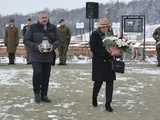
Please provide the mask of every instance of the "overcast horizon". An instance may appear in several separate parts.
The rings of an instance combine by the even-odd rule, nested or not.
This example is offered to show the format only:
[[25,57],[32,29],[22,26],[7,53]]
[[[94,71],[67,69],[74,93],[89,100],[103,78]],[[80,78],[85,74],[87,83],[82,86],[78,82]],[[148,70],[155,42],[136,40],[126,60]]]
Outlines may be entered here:
[[[88,2],[97,2],[105,4],[105,3],[110,2],[118,2],[116,1],[123,2],[129,2],[134,0],[62,0],[55,0],[57,1],[49,0],[40,0],[42,1],[36,0],[24,0],[26,1],[20,0],[12,0],[14,1],[8,0],[0,0],[1,1],[0,8],[0,15],[4,16],[7,15],[15,14],[16,13],[25,15],[28,14],[38,12],[38,11],[46,9],[46,8],[50,10],[61,8],[62,9],[71,10],[73,9],[85,7],[87,1]],[[63,1],[63,5],[62,3]]]

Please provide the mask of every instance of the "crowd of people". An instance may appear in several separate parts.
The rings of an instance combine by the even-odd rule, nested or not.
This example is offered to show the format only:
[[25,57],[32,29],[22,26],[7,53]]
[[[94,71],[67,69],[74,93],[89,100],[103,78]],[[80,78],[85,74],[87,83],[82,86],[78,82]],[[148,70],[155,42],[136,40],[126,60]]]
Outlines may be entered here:
[[[16,28],[16,24],[14,19],[10,19],[8,24],[6,26],[4,39],[4,43],[7,49],[8,56],[9,60],[9,65],[11,64],[15,64],[15,55],[19,42],[20,34],[22,34],[23,38],[23,43],[24,41],[25,33],[29,30],[33,23],[31,18],[28,18],[24,26],[20,32],[19,31],[17,26]],[[57,65],[67,65],[66,60],[67,62],[67,53],[71,38],[71,32],[69,28],[66,24],[64,18],[60,19],[57,26],[56,25],[56,29],[58,33],[58,38],[59,46],[57,50],[58,52],[59,60],[59,64]],[[26,46],[25,45],[26,57],[27,64],[31,64],[30,59],[29,61],[29,56],[30,56]],[[49,24],[49,20],[48,18],[48,22]],[[55,59],[54,56],[53,59]]]
[[[23,35],[23,39],[26,51],[27,51],[27,64],[31,64],[33,69],[33,78],[32,76],[33,87],[34,99],[36,103],[40,103],[41,101],[45,102],[50,103],[51,101],[48,96],[48,88],[51,69],[51,65],[54,65],[56,56],[55,50],[58,49],[59,55],[59,65],[66,65],[67,52],[71,37],[71,32],[65,24],[65,20],[61,19],[59,22],[59,26],[58,28],[54,25],[49,22],[49,16],[47,12],[40,12],[37,18],[37,22],[33,24],[31,18],[27,19],[26,25],[24,27],[22,31]],[[112,67],[112,62],[116,56],[120,56],[122,54],[118,48],[113,51],[109,51],[111,50],[105,48],[102,41],[104,37],[108,36],[113,35],[113,31],[111,28],[111,22],[105,17],[99,18],[98,28],[91,33],[89,44],[91,49],[92,55],[92,81],[94,82],[93,87],[92,100],[92,104],[95,108],[99,105],[97,100],[99,92],[104,81],[106,85],[106,98],[105,107],[107,112],[113,112],[113,108],[111,106],[112,101],[113,89],[114,80],[116,80],[116,74]],[[11,19],[9,24],[6,28],[4,42],[7,49],[9,60],[9,64],[14,64],[16,48],[17,48],[19,41],[18,29],[15,25],[15,20]],[[154,32],[153,36],[157,42],[157,53],[159,50],[159,29]],[[158,67],[160,64],[159,55],[158,57]]]

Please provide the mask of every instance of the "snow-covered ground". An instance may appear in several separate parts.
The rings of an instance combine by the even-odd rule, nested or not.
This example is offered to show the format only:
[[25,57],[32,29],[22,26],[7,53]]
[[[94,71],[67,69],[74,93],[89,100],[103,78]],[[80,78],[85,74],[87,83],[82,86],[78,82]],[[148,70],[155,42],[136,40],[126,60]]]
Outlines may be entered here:
[[[86,64],[91,63],[91,58],[81,55],[79,56],[74,56],[70,59],[67,60],[67,63],[72,64]],[[146,56],[145,62],[140,60],[141,59],[137,60],[133,60],[130,62],[136,62],[136,64],[143,64],[141,63],[146,64],[157,64],[157,60],[156,56],[150,57]],[[26,64],[26,59],[23,57],[16,57],[15,62],[17,64]],[[8,62],[8,57],[0,57],[0,64],[7,64]],[[57,65],[59,61],[59,60],[57,57],[56,62]]]
[[[125,74],[117,74],[117,79],[114,83],[114,88],[113,101],[112,105],[114,109],[114,113],[109,113],[104,110],[105,98],[105,88],[104,84],[100,92],[98,100],[99,105],[97,108],[93,108],[91,104],[92,89],[91,72],[91,59],[87,57],[81,55],[79,56],[74,56],[66,62],[70,63],[66,66],[59,66],[57,65],[52,68],[49,87],[49,97],[53,102],[49,104],[42,103],[38,105],[34,103],[32,89],[32,69],[31,65],[25,65],[27,60],[23,57],[16,57],[16,65],[7,65],[8,61],[8,57],[0,57],[0,89],[1,93],[0,102],[0,120],[159,120],[160,116],[160,102],[159,104],[160,98],[159,96],[160,92],[160,80],[159,82],[160,74],[160,68],[156,67],[157,61],[156,56],[152,57],[146,57],[146,61],[138,60],[127,60],[126,65]],[[150,42],[154,42],[150,35],[157,26],[147,26],[147,40]],[[84,34],[82,37],[84,41],[88,41],[89,34]],[[73,36],[72,41],[77,38],[77,36]],[[56,60],[56,64],[58,64],[58,57]],[[82,36],[78,36],[80,41],[81,37]]]
[[[67,59],[67,63],[76,64],[84,64],[91,63],[91,59],[85,56],[79,55],[81,56],[76,57],[78,56],[73,56],[73,58],[68,60]],[[26,64],[26,59],[23,57],[16,57],[15,59],[15,63],[18,64]],[[7,64],[9,62],[8,57],[0,57],[0,64]],[[58,65],[59,60],[57,57],[56,62]]]
[[113,101],[112,105],[115,110],[114,113],[109,113],[104,110],[105,98],[105,88],[104,84],[100,92],[98,100],[99,105],[97,108],[93,108],[91,104],[92,89],[91,72],[91,63],[81,64],[70,64],[66,66],[57,66],[52,67],[49,89],[49,96],[51,100],[52,98],[52,103],[47,104],[43,103],[39,104],[39,105],[34,103],[32,92],[32,69],[31,65],[25,65],[21,64],[15,65],[9,65],[4,64],[0,65],[0,89],[1,93],[0,102],[0,120],[98,120],[96,119],[103,120],[159,120],[160,116],[159,98],[160,84],[159,78],[160,76],[160,68],[153,64],[147,64],[141,63],[137,61],[126,61],[126,67],[125,74],[117,74],[117,80],[113,83],[115,83],[114,88]]

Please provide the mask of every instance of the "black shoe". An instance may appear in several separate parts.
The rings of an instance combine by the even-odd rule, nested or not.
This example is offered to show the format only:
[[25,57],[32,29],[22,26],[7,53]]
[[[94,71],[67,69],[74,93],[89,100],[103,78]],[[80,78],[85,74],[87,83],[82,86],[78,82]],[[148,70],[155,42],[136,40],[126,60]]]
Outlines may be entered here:
[[93,97],[92,100],[92,105],[95,107],[99,106],[98,105],[97,101],[97,97]]
[[41,96],[41,100],[44,102],[49,103],[52,101],[46,96],[42,97]]
[[60,63],[57,65],[68,65],[65,63]]
[[39,94],[35,94],[35,98],[34,99],[36,103],[40,103],[41,102],[41,98]]
[[15,63],[8,63],[8,65],[15,65]]
[[107,112],[108,111],[109,112],[113,112],[113,109],[110,104],[106,104],[105,107]]

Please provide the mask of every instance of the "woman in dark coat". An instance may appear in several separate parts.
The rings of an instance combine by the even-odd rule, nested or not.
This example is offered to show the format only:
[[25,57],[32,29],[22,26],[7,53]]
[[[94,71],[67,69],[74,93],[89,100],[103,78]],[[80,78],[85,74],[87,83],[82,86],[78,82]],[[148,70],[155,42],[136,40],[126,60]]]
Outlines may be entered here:
[[90,37],[90,47],[93,54],[92,59],[92,79],[94,82],[93,89],[92,104],[95,108],[96,107],[98,106],[97,101],[97,97],[101,87],[104,81],[105,83],[106,81],[106,102],[105,107],[107,111],[112,112],[113,110],[111,106],[113,90],[113,80],[116,80],[116,76],[114,71],[112,69],[112,64],[113,56],[119,54],[119,52],[117,51],[114,53],[109,52],[109,50],[106,50],[104,46],[102,41],[108,31],[110,24],[107,18],[101,18],[98,25],[98,29],[92,33],[92,34]]

